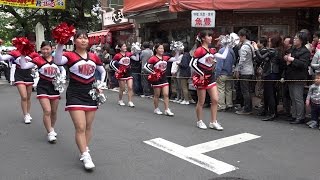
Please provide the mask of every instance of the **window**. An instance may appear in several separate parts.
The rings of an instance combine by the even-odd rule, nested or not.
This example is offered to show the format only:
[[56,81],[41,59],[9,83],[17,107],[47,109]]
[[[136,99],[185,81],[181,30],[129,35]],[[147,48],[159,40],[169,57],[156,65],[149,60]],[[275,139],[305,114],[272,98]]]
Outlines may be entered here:
[[109,7],[116,9],[124,8],[123,7],[123,0],[109,0]]

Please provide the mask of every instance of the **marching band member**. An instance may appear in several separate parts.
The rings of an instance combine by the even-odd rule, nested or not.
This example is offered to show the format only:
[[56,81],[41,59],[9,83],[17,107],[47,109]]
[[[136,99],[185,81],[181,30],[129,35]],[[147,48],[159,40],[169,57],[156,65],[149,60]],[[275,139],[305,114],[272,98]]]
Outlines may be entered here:
[[178,60],[179,54],[180,53],[176,52],[175,57],[165,56],[164,53],[164,48],[162,44],[156,44],[154,48],[154,53],[155,55],[150,58],[144,67],[145,70],[151,74],[147,77],[152,86],[154,90],[154,113],[159,115],[163,114],[159,108],[158,103],[159,105],[159,99],[161,92],[162,92],[164,99],[165,115],[170,116],[174,116],[174,114],[169,108],[169,84],[166,75],[167,62],[173,62]]
[[[70,75],[70,80],[66,95],[66,106],[65,110],[68,111],[74,124],[75,130],[75,139],[81,154],[80,160],[83,162],[85,169],[90,170],[94,168],[95,166],[89,153],[89,148],[88,148],[92,135],[92,125],[97,107],[97,101],[93,100],[89,93],[95,80],[94,74],[97,69],[101,74],[101,81],[104,82],[106,72],[100,59],[94,54],[86,51],[89,45],[88,36],[85,30],[77,30],[74,39],[75,50],[72,52],[67,52],[63,53],[63,44],[59,43],[55,53],[54,62],[58,65],[62,65],[67,64]],[[103,92],[100,88],[99,92]]]
[[134,108],[132,107],[136,107],[132,101],[133,91],[133,79],[130,64],[130,58],[137,59],[139,59],[138,55],[139,54],[135,55],[130,52],[127,52],[127,47],[125,43],[120,43],[115,47],[118,52],[110,63],[110,67],[114,70],[116,71],[115,75],[118,80],[120,89],[119,90],[119,99],[118,104],[121,106],[125,106],[125,104],[123,101],[123,94],[125,90],[125,86],[127,85],[128,91],[128,106]]
[[55,143],[57,139],[56,138],[57,134],[54,130],[54,126],[57,118],[57,112],[60,96],[59,91],[56,91],[52,82],[54,78],[57,73],[66,74],[65,70],[62,66],[58,66],[54,63],[52,55],[52,46],[50,42],[44,41],[41,45],[41,56],[34,58],[30,61],[26,61],[25,56],[21,56],[20,61],[19,59],[21,69],[30,69],[36,66],[38,67],[39,77],[40,78],[37,87],[37,97],[40,103],[43,110],[43,122],[48,134],[47,133],[47,138],[50,143]]
[[210,128],[218,130],[223,130],[223,127],[218,123],[217,118],[218,91],[216,85],[214,76],[214,72],[215,58],[226,59],[229,50],[228,45],[223,53],[223,54],[216,53],[216,50],[208,47],[212,44],[212,36],[213,32],[209,30],[203,30],[198,34],[197,39],[198,47],[195,51],[192,59],[190,64],[194,72],[192,76],[193,80],[193,84],[197,90],[198,101],[196,107],[197,123],[197,127],[203,129],[207,129],[207,127],[203,121],[202,122],[203,116],[203,107],[205,100],[207,90],[211,100],[211,121],[209,125]]
[[[0,55],[0,61],[3,61],[8,60],[12,62],[15,67],[14,79],[14,83],[16,86],[19,92],[21,100],[21,106],[24,117],[24,120],[25,124],[30,124],[32,119],[31,114],[30,116],[31,102],[31,96],[32,92],[33,78],[31,75],[31,69],[22,69],[18,58],[22,55],[21,54],[18,50],[15,50],[10,52],[6,55]],[[40,56],[36,53],[31,53],[30,55],[26,57],[26,59],[31,60],[30,56],[35,57]]]

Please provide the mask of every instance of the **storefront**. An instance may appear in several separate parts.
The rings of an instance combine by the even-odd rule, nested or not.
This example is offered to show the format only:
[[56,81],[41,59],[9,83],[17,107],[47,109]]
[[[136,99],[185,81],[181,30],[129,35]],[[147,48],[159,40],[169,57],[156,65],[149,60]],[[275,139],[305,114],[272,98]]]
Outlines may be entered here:
[[319,24],[317,20],[320,12],[319,8],[314,7],[320,7],[320,2],[301,0],[293,0],[296,2],[285,0],[280,2],[273,0],[266,1],[258,0],[254,1],[240,0],[241,2],[233,0],[219,0],[215,1],[201,0],[196,1],[190,0],[185,0],[181,1],[175,0],[171,0],[169,4],[154,0],[147,3],[141,3],[136,0],[134,5],[130,0],[124,2],[124,11],[126,15],[136,20],[139,27],[139,35],[142,40],[153,40],[158,38],[166,42],[173,40],[181,40],[193,44],[194,38],[200,28],[191,28],[191,10],[195,10],[199,9],[204,10],[216,9],[216,21],[214,30],[216,38],[221,34],[226,34],[232,32],[237,32],[242,28],[246,28],[250,30],[252,34],[251,40],[255,40],[262,36],[270,36],[274,34],[287,35],[292,35],[299,30],[304,28],[313,31],[317,29]]

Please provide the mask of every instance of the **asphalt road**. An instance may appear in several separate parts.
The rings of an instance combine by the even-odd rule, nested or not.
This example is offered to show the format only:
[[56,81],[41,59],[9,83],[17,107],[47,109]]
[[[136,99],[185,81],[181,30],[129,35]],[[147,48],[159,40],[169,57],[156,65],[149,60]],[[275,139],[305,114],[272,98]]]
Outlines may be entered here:
[[[47,143],[45,130],[42,123],[42,110],[33,92],[31,114],[33,118],[32,124],[24,125],[20,108],[18,92],[15,87],[4,84],[0,88],[0,180],[44,180],[48,179],[75,180],[85,179],[118,180],[226,180],[238,179],[253,180],[320,180],[320,131],[310,129],[303,125],[290,125],[287,121],[280,120],[273,122],[262,122],[254,116],[240,116],[230,112],[219,112],[219,120],[225,129],[222,133],[214,130],[202,130],[195,127],[195,120],[194,105],[187,106],[171,103],[171,109],[175,113],[174,117],[159,116],[153,114],[153,107],[151,99],[135,97],[134,102],[137,106],[133,109],[128,107],[118,107],[117,102],[117,92],[105,91],[108,96],[108,102],[100,107],[97,112],[94,124],[94,135],[90,146],[92,158],[97,168],[92,172],[85,172],[79,160],[79,154],[74,139],[74,128],[68,113],[64,111],[65,95],[63,95],[59,108],[58,119],[55,129],[58,133],[58,142],[54,145]],[[185,147],[240,134],[248,133],[260,136],[259,138],[219,149],[205,153],[206,156],[216,159],[237,167],[236,170],[219,175],[147,144],[143,142],[155,138],[161,138],[179,145]],[[205,109],[206,124],[208,123],[209,109]]]

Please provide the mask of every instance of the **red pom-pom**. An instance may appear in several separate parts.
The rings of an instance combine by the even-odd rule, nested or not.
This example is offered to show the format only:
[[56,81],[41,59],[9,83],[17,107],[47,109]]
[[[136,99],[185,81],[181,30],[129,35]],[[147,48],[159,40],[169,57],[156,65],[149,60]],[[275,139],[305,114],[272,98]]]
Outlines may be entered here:
[[128,67],[124,65],[120,65],[118,69],[119,70],[115,72],[115,76],[117,80],[118,79],[123,78],[126,73],[127,73],[127,69]]
[[71,25],[70,26],[66,23],[64,22],[60,24],[52,30],[52,35],[56,42],[60,44],[64,44],[68,43],[68,42],[72,36],[74,36],[76,32],[75,28]]
[[209,78],[212,76],[210,75],[205,75],[203,79],[201,79],[199,74],[194,74],[192,78],[194,87],[204,87],[208,85],[209,83]]
[[157,81],[161,78],[164,73],[164,72],[159,69],[155,69],[155,73],[149,74],[148,77],[148,81],[152,82],[156,82]]
[[35,48],[34,44],[31,44],[29,40],[25,37],[15,37],[17,38],[13,38],[12,41],[13,47],[14,45],[21,54],[26,56],[27,55],[33,52],[34,52],[34,48]]

